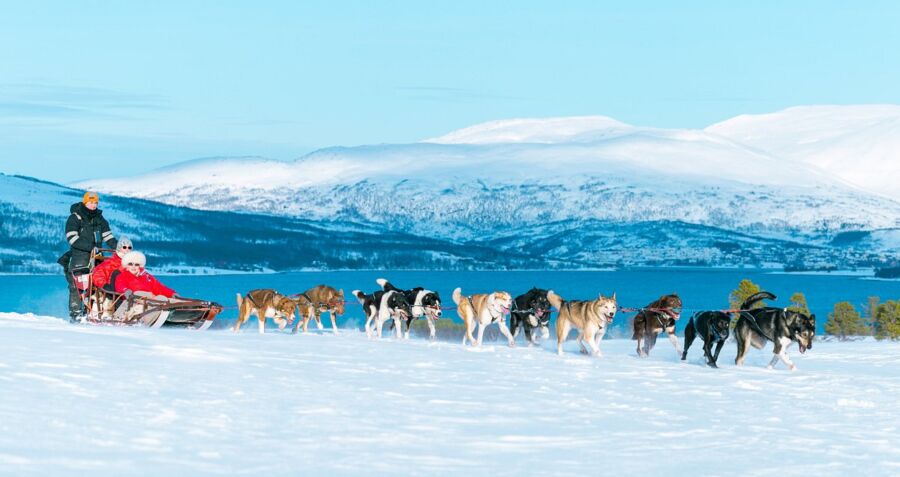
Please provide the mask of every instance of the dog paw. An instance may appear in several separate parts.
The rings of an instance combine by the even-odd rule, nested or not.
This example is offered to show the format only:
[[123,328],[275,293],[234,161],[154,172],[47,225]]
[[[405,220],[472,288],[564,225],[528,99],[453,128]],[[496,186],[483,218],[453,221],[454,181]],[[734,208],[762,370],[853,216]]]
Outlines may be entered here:
[[797,371],[797,369],[796,365],[790,365],[789,370],[792,371]]
[[514,348],[516,347],[516,343],[514,341],[510,341],[508,344],[508,345],[510,348]]
[[774,368],[774,366],[772,365],[768,365],[767,368],[769,370],[773,370]]

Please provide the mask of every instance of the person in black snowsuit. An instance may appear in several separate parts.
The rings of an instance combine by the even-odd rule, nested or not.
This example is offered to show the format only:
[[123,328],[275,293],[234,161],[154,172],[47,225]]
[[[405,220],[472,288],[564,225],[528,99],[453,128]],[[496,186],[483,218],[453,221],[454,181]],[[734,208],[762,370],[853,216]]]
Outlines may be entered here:
[[69,293],[68,307],[71,321],[77,321],[80,316],[84,314],[83,305],[74,280],[74,275],[81,275],[89,272],[95,248],[99,248],[104,242],[111,248],[116,248],[117,241],[110,230],[109,224],[98,208],[99,202],[99,195],[95,192],[89,191],[84,194],[82,202],[73,204],[70,208],[71,215],[68,217],[65,228],[65,237],[70,246],[70,250],[61,256],[58,261],[63,268],[68,283]]

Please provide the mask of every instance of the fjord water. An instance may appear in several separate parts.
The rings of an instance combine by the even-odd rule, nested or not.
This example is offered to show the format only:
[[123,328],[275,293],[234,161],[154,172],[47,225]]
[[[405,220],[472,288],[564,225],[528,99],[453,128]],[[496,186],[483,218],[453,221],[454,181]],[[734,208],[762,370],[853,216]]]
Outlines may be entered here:
[[[185,296],[215,300],[229,308],[235,306],[235,293],[244,293],[255,288],[273,288],[287,294],[300,292],[318,284],[328,284],[344,290],[348,300],[352,299],[349,292],[355,289],[371,292],[377,289],[375,279],[385,277],[399,287],[423,286],[439,292],[446,305],[452,305],[451,292],[457,285],[467,294],[506,289],[515,296],[534,286],[552,289],[567,299],[590,299],[601,293],[608,295],[616,293],[620,306],[641,307],[664,294],[677,292],[684,301],[684,319],[679,320],[679,330],[685,326],[689,315],[700,309],[728,309],[728,294],[746,277],[779,297],[772,306],[788,306],[791,294],[798,291],[806,295],[810,308],[817,316],[817,325],[820,332],[835,302],[850,301],[861,311],[869,296],[878,296],[883,300],[900,298],[900,280],[876,280],[868,277],[833,274],[814,275],[774,273],[768,271],[723,269],[673,269],[669,268],[604,271],[352,271],[300,272],[269,274],[165,276],[161,280]],[[66,316],[66,286],[62,276],[0,275],[0,311],[38,314],[62,317]],[[359,325],[363,322],[362,308],[351,302],[338,326]],[[624,326],[631,314],[621,313],[616,318],[611,337],[624,336]],[[235,309],[226,309],[219,317],[226,322],[236,317]],[[445,311],[445,317],[457,320],[455,311]]]

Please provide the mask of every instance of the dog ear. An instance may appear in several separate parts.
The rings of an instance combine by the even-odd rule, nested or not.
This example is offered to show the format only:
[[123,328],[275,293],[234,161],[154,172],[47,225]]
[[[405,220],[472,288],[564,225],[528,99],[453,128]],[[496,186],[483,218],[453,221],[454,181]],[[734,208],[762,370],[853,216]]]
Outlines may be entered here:
[[612,300],[615,301],[616,301],[616,293],[615,290],[611,297]]
[[343,289],[339,289],[337,293],[338,295],[342,297],[344,296],[344,292]]

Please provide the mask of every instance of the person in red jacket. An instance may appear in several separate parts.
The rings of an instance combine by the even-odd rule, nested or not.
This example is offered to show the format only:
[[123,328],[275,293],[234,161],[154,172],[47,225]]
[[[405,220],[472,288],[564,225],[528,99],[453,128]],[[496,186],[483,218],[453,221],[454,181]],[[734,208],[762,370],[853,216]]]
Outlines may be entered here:
[[[141,252],[131,251],[122,258],[122,266],[115,275],[115,288],[118,293],[132,292],[135,296],[146,297],[158,301],[165,301],[170,303],[184,301],[177,297],[175,291],[165,286],[145,270],[146,258]],[[139,318],[146,326],[152,326],[160,316],[160,310],[144,313],[145,301],[136,301],[125,314],[125,320],[130,321]],[[124,306],[131,300],[126,300],[119,309],[124,311]],[[115,312],[118,316],[120,311]]]
[[176,292],[162,284],[154,277],[145,270],[146,258],[141,252],[132,251],[126,254],[122,259],[122,267],[115,280],[115,292],[122,293],[130,289],[135,295],[158,298],[157,297],[173,298]]
[[108,291],[114,291],[115,287],[111,280],[113,272],[121,268],[122,264],[122,258],[128,253],[132,251],[133,247],[131,240],[126,237],[122,237],[118,241],[115,253],[95,267],[92,273],[92,281],[94,286],[98,288],[103,288]]

